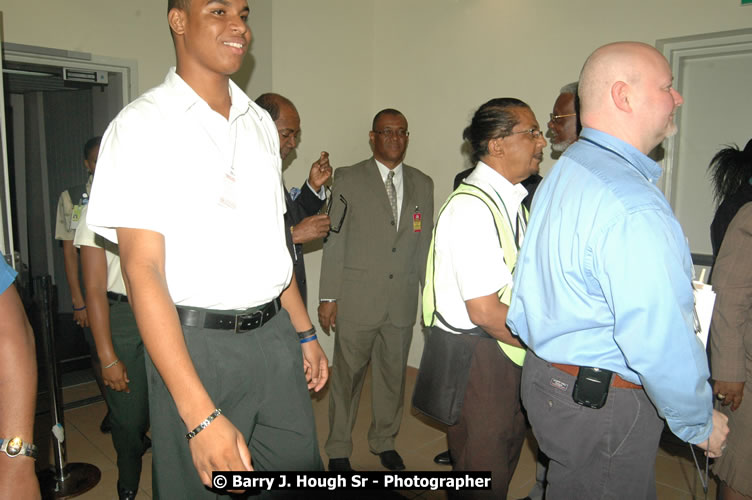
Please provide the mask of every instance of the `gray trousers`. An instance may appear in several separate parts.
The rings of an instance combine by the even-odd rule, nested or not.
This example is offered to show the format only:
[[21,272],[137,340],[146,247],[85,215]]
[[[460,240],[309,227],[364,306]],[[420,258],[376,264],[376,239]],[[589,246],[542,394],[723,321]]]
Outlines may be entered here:
[[565,373],[528,351],[523,368],[521,387],[522,400],[541,450],[550,458],[547,480],[546,500],[656,499],[655,462],[660,437],[664,424],[643,389],[618,389],[611,386],[606,404],[601,409],[591,409],[579,405],[572,400],[575,378]]
[[[184,326],[183,331],[187,347],[199,376],[214,403],[244,436],[249,447],[254,469],[260,471],[324,470],[320,457],[311,402],[304,376],[300,343],[287,313],[283,308],[271,321],[260,328],[239,335],[229,330],[210,330]],[[215,499],[217,495],[204,487],[195,468],[185,435],[187,430],[161,377],[149,357],[147,364],[147,373],[153,447],[153,497],[161,499]]]
[[372,370],[372,421],[368,434],[369,450],[374,453],[395,449],[395,439],[400,427],[403,410],[406,365],[412,334],[412,327],[396,327],[387,321],[375,327],[365,327],[338,319],[335,341],[332,372],[329,385],[330,394],[329,405],[329,434],[325,449],[329,458],[349,457],[352,452],[352,430],[355,423],[361,392],[369,362]]

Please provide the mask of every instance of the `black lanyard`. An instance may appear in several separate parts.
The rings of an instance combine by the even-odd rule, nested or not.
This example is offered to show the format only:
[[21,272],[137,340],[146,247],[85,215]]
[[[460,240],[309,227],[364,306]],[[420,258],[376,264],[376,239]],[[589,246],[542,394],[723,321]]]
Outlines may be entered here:
[[505,213],[508,222],[510,227],[513,231],[515,244],[518,251],[519,251],[521,246],[520,241],[520,214],[521,204],[516,215],[516,219],[514,227],[512,226],[511,217],[508,211],[505,203],[503,199],[496,189],[491,186],[498,198],[501,203]]

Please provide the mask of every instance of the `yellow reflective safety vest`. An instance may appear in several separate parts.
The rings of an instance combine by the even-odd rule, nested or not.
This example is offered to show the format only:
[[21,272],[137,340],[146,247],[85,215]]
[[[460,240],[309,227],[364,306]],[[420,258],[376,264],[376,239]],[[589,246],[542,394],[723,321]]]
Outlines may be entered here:
[[[463,182],[449,197],[440,210],[433,231],[432,239],[428,254],[425,282],[422,298],[423,304],[423,320],[426,327],[434,326],[436,317],[441,315],[436,309],[436,302],[434,284],[434,276],[435,238],[441,215],[449,203],[454,197],[462,195],[473,196],[484,202],[489,209],[493,216],[500,245],[503,251],[504,262],[512,274],[514,273],[518,251],[510,217],[503,214],[498,205],[491,196],[479,187]],[[500,347],[511,360],[519,366],[523,365],[525,354],[525,349],[497,341]],[[497,292],[500,301],[509,306],[511,299],[512,285],[506,285]],[[454,330],[461,332],[466,330],[453,327],[441,317],[441,321]],[[525,222],[527,222],[529,215],[526,207],[522,206]]]

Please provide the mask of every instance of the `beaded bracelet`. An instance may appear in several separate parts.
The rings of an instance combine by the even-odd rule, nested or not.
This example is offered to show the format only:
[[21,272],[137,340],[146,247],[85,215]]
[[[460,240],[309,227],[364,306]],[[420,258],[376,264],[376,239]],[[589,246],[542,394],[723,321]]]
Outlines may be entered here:
[[308,343],[309,342],[315,340],[317,340],[317,336],[315,334],[308,337],[300,340],[300,344]]
[[72,310],[75,311],[81,311],[86,309],[86,305],[83,306],[79,308],[73,307],[72,306]]
[[297,334],[300,340],[302,340],[306,338],[316,334],[316,330],[315,327],[311,327],[309,330],[302,332],[297,332]]
[[186,439],[189,440],[196,436],[197,434],[210,425],[213,420],[218,417],[222,413],[221,409],[217,408],[192,431],[186,434]]

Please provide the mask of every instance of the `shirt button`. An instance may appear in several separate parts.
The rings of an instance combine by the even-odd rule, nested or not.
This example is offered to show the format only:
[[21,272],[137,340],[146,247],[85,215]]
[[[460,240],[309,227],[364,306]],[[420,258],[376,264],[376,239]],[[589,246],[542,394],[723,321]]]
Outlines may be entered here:
[[391,222],[392,227],[393,226],[395,225],[395,221],[393,219]]
[[396,253],[397,249],[396,248],[392,248],[392,252],[395,253]]
[[390,274],[389,277],[389,279],[393,279],[393,274]]

